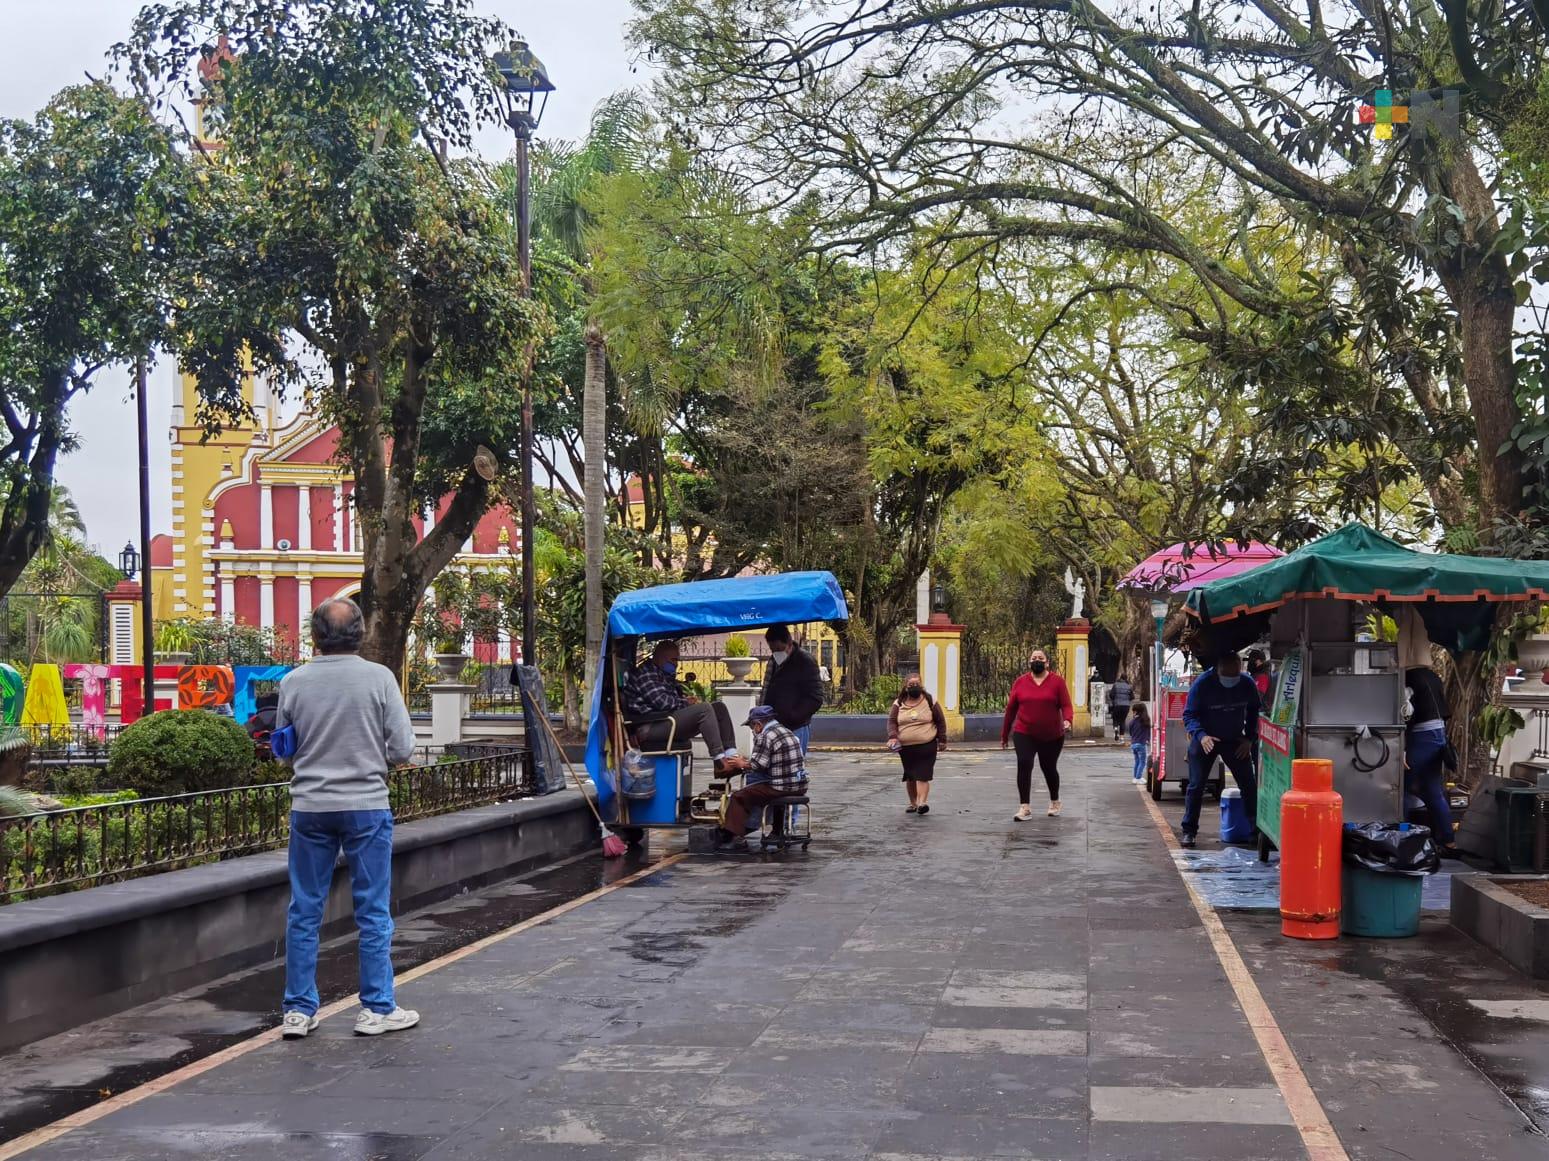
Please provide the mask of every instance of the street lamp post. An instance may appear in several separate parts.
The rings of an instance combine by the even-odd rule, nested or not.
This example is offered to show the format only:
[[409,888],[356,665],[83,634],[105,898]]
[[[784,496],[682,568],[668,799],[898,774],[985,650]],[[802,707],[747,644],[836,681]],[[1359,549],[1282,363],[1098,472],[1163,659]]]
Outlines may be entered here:
[[141,615],[144,712],[148,715],[155,712],[154,691],[154,646],[151,539],[147,389],[148,380],[146,359],[143,355],[136,362],[136,384],[135,389],[137,413],[140,543],[140,562],[143,568],[141,584]]
[[1151,611],[1154,619],[1155,637],[1152,694],[1159,716],[1161,708],[1161,685],[1164,668],[1164,648],[1163,636],[1166,616],[1168,612],[1169,604],[1165,596],[1153,596],[1150,601]]
[[[549,93],[555,90],[543,66],[524,40],[514,40],[507,51],[495,54],[494,63],[502,80],[507,122],[515,136],[518,180],[517,195],[517,241],[523,295],[531,295],[529,172],[529,144],[541,118]],[[521,508],[522,661],[527,665],[536,665],[536,613],[534,561],[533,557],[536,519],[533,481],[534,425],[532,390],[532,369],[530,361],[523,371],[521,432],[520,436]]]

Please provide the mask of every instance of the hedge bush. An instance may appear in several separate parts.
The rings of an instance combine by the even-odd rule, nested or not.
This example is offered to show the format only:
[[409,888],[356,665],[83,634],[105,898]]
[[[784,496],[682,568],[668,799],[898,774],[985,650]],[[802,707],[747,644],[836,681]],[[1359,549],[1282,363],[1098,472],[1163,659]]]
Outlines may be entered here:
[[114,786],[134,790],[146,798],[253,784],[257,761],[254,743],[242,726],[232,719],[201,710],[171,710],[152,714],[127,727],[112,745],[108,762],[108,778]]

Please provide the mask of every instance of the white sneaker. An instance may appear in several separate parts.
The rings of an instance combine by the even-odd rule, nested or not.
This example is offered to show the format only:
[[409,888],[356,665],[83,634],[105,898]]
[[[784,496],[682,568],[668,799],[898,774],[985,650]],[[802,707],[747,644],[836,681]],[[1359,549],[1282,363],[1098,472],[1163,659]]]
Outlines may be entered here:
[[382,1014],[367,1009],[361,1011],[357,1018],[354,1029],[355,1034],[370,1036],[409,1029],[418,1024],[420,1020],[419,1012],[396,1007],[392,1013]]
[[1029,805],[1023,803],[1014,816],[1014,821],[1022,822],[1031,820],[1033,816]]
[[1047,814],[1051,817],[1059,816],[1061,813],[1061,804],[1058,800],[1051,802]]
[[291,1040],[304,1038],[319,1025],[319,1019],[314,1015],[310,1016],[300,1011],[289,1011],[284,1014],[282,1025],[282,1035],[283,1039]]

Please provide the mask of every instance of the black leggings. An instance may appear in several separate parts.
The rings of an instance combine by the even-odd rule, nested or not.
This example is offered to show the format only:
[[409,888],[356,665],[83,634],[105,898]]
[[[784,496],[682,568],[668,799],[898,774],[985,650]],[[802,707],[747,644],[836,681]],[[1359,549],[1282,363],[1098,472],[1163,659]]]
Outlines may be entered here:
[[1058,760],[1063,748],[1064,738],[1040,742],[1020,732],[1012,732],[1012,738],[1017,758],[1017,783],[1020,803],[1026,804],[1030,801],[1032,772],[1035,755],[1048,788],[1052,803],[1059,801],[1059,785]]

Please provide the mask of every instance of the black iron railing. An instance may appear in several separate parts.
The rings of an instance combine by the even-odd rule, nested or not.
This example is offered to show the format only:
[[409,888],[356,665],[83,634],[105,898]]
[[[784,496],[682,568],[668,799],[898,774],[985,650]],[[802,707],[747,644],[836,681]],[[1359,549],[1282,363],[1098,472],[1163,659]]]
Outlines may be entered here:
[[971,637],[965,637],[960,665],[961,707],[963,713],[994,713],[1004,710],[1011,685],[1019,674],[1025,670],[1029,646],[1014,644],[984,644]]
[[87,725],[76,723],[65,726],[33,725],[16,727],[17,732],[30,743],[32,763],[95,762],[105,761],[108,750],[125,727],[117,724]]
[[[288,839],[289,784],[278,783],[49,811],[0,820],[0,901],[8,902],[38,894],[103,884],[285,846]],[[524,751],[508,750],[475,758],[401,769],[389,775],[389,798],[397,820],[407,821],[531,795],[533,784],[530,764]]]

